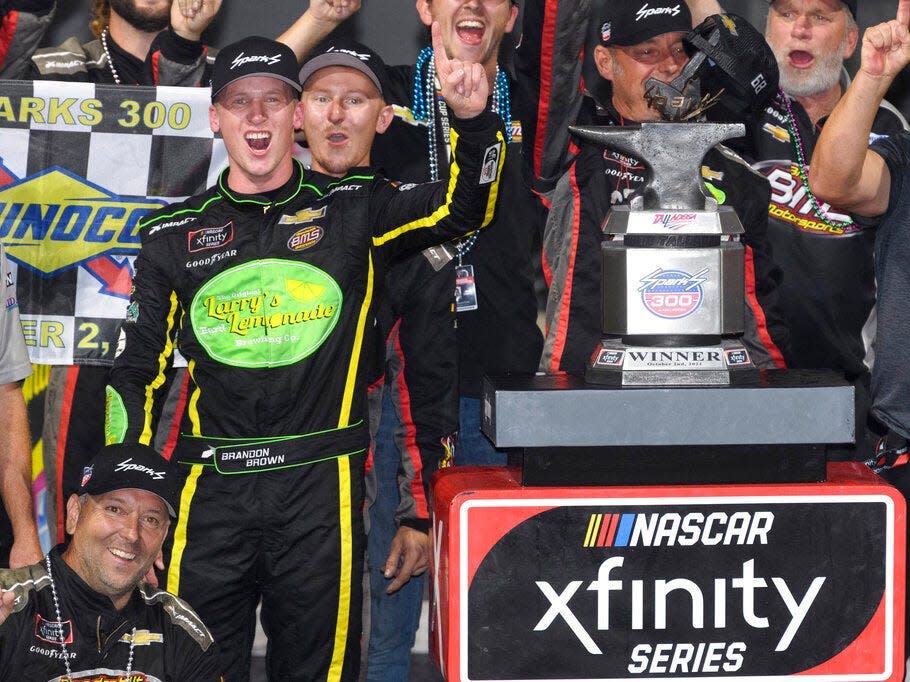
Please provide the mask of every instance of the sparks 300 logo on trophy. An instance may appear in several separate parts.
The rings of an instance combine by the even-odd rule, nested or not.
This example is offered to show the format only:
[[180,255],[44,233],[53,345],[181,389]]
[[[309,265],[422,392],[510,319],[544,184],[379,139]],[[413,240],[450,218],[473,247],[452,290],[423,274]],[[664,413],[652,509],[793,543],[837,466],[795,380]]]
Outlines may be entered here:
[[640,280],[639,288],[644,306],[653,314],[665,319],[677,319],[685,317],[699,309],[704,296],[703,284],[707,281],[707,267],[692,275],[681,270],[658,268]]

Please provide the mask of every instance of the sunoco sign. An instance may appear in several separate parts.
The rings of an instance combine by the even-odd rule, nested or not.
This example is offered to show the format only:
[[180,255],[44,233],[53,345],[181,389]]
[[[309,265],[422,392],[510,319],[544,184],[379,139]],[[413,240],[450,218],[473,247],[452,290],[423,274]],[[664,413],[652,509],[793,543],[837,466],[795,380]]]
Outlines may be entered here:
[[[481,533],[484,524],[501,527],[499,540],[486,539],[489,550],[482,556],[467,556],[476,543],[462,544],[461,605],[466,611],[461,640],[462,680],[501,680],[756,679],[799,675],[804,680],[886,680],[891,676],[894,635],[894,505],[889,496],[875,496],[833,496],[616,499],[605,505],[572,499],[547,510],[537,499],[525,506],[543,508],[502,532],[503,507],[520,506],[518,501],[474,500],[461,507],[462,539]],[[839,662],[860,658],[847,677]]]

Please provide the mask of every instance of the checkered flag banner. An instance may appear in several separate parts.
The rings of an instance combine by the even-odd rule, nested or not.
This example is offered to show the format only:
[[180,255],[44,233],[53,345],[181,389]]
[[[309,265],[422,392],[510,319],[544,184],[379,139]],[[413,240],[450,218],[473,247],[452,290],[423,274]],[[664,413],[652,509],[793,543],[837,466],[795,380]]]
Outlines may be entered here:
[[214,183],[227,158],[222,140],[210,131],[208,112],[210,93],[208,88],[130,87],[43,81],[0,81],[0,234],[17,281],[21,321],[32,360],[36,364],[111,364],[131,287],[134,260],[140,246],[138,223],[141,218],[166,204],[198,192]]

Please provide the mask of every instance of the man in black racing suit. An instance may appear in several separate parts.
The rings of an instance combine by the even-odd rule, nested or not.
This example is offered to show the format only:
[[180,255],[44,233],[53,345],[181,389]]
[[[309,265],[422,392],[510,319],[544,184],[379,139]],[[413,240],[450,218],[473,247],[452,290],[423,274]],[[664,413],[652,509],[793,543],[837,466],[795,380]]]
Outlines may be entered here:
[[66,531],[72,535],[68,543],[54,548],[45,558],[29,566],[0,572],[0,680],[102,682],[143,680],[221,682],[216,645],[201,619],[183,600],[140,580],[158,556],[176,510],[179,492],[177,467],[164,459],[148,445],[126,444],[103,447],[87,465],[81,484],[67,501]]
[[[224,136],[231,163],[214,188],[155,214],[144,223],[131,300],[108,391],[107,439],[149,441],[154,430],[157,390],[177,345],[188,361],[190,392],[175,457],[188,466],[168,567],[167,587],[192,604],[220,642],[226,680],[247,680],[256,606],[261,597],[263,627],[269,639],[267,666],[270,680],[357,680],[359,662],[363,556],[363,455],[370,439],[365,421],[367,381],[375,374],[375,317],[385,272],[394,259],[487,225],[493,218],[506,144],[499,118],[485,110],[488,86],[475,65],[451,61],[439,49],[436,63],[453,116],[453,153],[450,181],[398,187],[367,168],[373,135],[387,128],[392,110],[383,101],[385,75],[380,58],[362,44],[330,47],[312,57],[303,67],[304,98],[298,106],[285,84],[296,84],[296,59],[287,47],[263,38],[250,38],[221,50],[214,68],[212,126]],[[313,156],[313,171],[305,170],[291,158],[291,128],[302,126]]]

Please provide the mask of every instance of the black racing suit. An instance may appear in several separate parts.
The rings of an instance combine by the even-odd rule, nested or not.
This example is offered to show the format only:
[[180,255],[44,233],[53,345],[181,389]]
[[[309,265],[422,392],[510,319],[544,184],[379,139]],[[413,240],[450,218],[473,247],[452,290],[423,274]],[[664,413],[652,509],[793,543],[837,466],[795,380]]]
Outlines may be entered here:
[[167,592],[144,583],[135,589],[129,601],[121,611],[116,610],[109,597],[93,590],[61,558],[62,545],[50,552],[53,578],[59,609],[59,619],[45,562],[13,570],[0,570],[0,588],[16,593],[11,614],[0,627],[0,679],[34,682],[49,682],[67,678],[60,638],[64,639],[74,682],[104,682],[124,679],[130,655],[130,641],[134,637],[130,680],[156,680],[178,682],[217,682],[222,679],[218,667],[217,647],[205,625],[186,603]]
[[[458,428],[458,396],[480,399],[483,375],[511,372],[532,373],[537,367],[542,341],[537,319],[532,252],[544,219],[523,181],[521,159],[521,122],[510,120],[511,137],[500,189],[505,203],[488,230],[479,236],[473,248],[463,256],[463,262],[473,267],[478,300],[476,309],[458,311],[453,325],[450,312],[454,303],[456,258],[433,258],[442,251],[414,255],[393,268],[394,280],[382,319],[402,321],[390,336],[387,350],[386,385],[400,414],[403,401],[409,404],[412,423],[403,422],[396,436],[402,451],[397,522],[422,529],[427,527],[427,503],[429,479],[440,463],[459,464],[458,446],[452,454],[448,435]],[[401,65],[388,68],[389,101],[396,115],[387,131],[375,138],[371,159],[391,177],[402,182],[425,182],[431,180],[428,144],[429,121],[415,119],[415,66]],[[438,101],[430,119],[435,129],[435,161],[442,179],[448,175],[447,152]],[[453,254],[456,247],[448,245],[448,254]],[[417,75],[422,82],[426,71]]]
[[[645,166],[637,159],[590,144],[582,144],[576,157],[552,194],[552,202],[544,237],[544,273],[550,287],[547,308],[546,339],[540,369],[547,372],[583,371],[601,337],[601,283],[600,250],[603,220],[612,205],[622,203],[645,182]],[[780,368],[785,366],[788,349],[788,332],[777,311],[781,273],[774,263],[767,240],[766,209],[769,189],[766,182],[741,159],[719,144],[706,155],[701,172],[717,201],[734,207],[744,227],[746,304],[743,342],[757,367]],[[606,113],[593,118],[598,125],[617,125],[620,119],[614,114]]]
[[[743,152],[755,169],[768,179],[771,187],[768,234],[777,261],[785,274],[780,290],[781,312],[791,331],[792,368],[828,368],[843,374],[856,388],[856,446],[845,445],[832,451],[833,456],[867,458],[872,451],[877,435],[866,421],[870,406],[869,371],[874,358],[876,288],[873,257],[876,229],[867,222],[850,220],[849,215],[811,197],[804,179],[808,174],[808,166],[801,171],[796,150],[799,145],[804,163],[808,164],[825,119],[813,126],[804,108],[794,99],[784,101],[779,97],[774,99],[762,113]],[[879,108],[872,127],[874,135],[893,135],[906,129],[907,122],[886,100]],[[845,90],[849,83],[845,74],[840,85]],[[827,220],[819,216],[819,209],[827,213]],[[795,140],[793,125],[800,136]]]
[[493,220],[505,144],[496,116],[484,114],[467,121],[458,121],[451,181],[401,188],[365,169],[353,169],[342,179],[304,171],[295,161],[293,177],[269,197],[237,195],[227,188],[227,170],[214,188],[162,210],[144,222],[131,302],[123,328],[124,345],[112,369],[108,400],[107,439],[149,441],[154,429],[155,395],[176,343],[187,361],[190,380],[188,404],[175,457],[189,466],[168,566],[168,589],[186,598],[209,625],[222,647],[223,668],[228,679],[247,679],[256,603],[262,598],[262,622],[269,641],[269,679],[357,680],[359,659],[361,584],[363,561],[363,454],[367,449],[366,387],[375,370],[374,320],[384,277],[391,261],[417,250],[489,224]]

